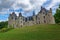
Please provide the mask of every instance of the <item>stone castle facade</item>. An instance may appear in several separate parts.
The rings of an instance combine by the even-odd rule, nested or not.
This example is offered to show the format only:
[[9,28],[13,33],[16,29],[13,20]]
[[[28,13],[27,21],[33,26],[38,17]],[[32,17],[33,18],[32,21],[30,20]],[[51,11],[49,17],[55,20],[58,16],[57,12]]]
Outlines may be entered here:
[[18,17],[15,13],[14,11],[11,15],[10,13],[10,15],[8,19],[9,19],[8,22],[8,27],[18,28],[24,26],[30,26],[36,24],[55,24],[55,22],[54,18],[52,14],[52,9],[50,7],[50,10],[46,10],[45,8],[41,7],[41,11],[39,11],[39,12],[36,16],[34,11],[33,13],[33,16],[26,17],[22,16],[22,14],[20,12]]

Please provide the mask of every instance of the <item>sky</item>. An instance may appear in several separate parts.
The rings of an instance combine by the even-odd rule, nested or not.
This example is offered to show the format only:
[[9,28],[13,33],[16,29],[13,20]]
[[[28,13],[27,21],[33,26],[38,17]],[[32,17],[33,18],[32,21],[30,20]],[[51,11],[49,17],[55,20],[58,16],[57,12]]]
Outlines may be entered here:
[[52,9],[53,15],[54,15],[56,10],[58,7],[60,3],[60,0],[0,0],[0,22],[3,21],[7,21],[10,13],[15,12],[18,17],[18,13],[21,12],[23,16],[28,16],[32,15],[32,12],[35,11],[36,15],[40,10],[41,6],[45,7],[48,11],[51,7]]

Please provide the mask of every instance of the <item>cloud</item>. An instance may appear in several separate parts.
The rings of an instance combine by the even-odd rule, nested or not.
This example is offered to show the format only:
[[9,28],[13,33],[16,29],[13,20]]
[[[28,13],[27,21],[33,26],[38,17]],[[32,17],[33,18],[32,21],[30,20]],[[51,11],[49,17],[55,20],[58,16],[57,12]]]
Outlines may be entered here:
[[40,9],[40,7],[48,0],[16,0],[12,7],[13,7],[14,10],[18,9],[18,11],[20,7],[21,8],[25,11],[23,12],[26,13],[26,14],[32,12],[34,9],[37,13]]
[[10,8],[13,3],[13,1],[7,0],[0,0],[0,9],[6,8],[4,9]]
[[[25,14],[24,15],[28,16],[28,13],[29,13],[29,16],[33,12],[33,10],[35,10],[36,14],[40,11],[40,8],[42,6],[45,7],[46,9],[49,9],[52,8],[54,14],[56,10],[57,9],[60,2],[60,0],[0,0],[0,14],[2,14],[2,17],[3,17],[3,15],[5,16],[4,14],[9,14],[11,12],[15,11],[18,16],[18,12],[20,12],[20,11]],[[23,10],[21,11],[21,9]],[[5,20],[4,18],[3,20]],[[1,15],[0,16],[1,16]],[[1,17],[0,17],[1,18]],[[1,20],[1,19],[0,19]]]
[[4,14],[8,13],[9,8],[11,8],[11,6],[14,2],[15,1],[7,0],[0,0],[0,14]]
[[14,4],[11,6],[15,9],[21,8],[25,10],[29,10],[33,8],[31,4],[30,5],[30,0],[16,0]]
[[[26,13],[33,10],[39,11],[41,6],[44,5],[46,5],[44,6],[48,8],[46,9],[53,8],[55,5],[55,9],[56,8],[55,4],[56,5],[60,3],[60,0],[0,0],[0,14],[3,14],[5,12],[5,13],[9,12],[9,9],[18,10],[19,10],[19,8],[23,9],[25,13],[26,11]],[[3,11],[4,10],[5,10],[7,11]]]
[[[25,13],[31,12],[33,10],[38,10],[36,11],[40,10],[40,8],[44,2],[48,1],[46,0],[0,0],[0,14],[4,14],[12,12],[9,10],[11,9],[12,10],[18,10],[23,9]],[[15,12],[16,12],[17,11],[15,11]]]
[[60,4],[60,0],[51,0],[51,3],[48,5],[47,9],[54,7],[56,4],[58,6]]

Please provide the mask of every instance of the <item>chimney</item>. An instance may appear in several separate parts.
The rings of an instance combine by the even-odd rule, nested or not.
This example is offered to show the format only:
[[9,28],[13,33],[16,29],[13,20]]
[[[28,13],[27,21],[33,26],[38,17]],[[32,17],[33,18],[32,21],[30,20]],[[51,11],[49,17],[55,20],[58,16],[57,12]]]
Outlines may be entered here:
[[41,11],[43,9],[42,5],[41,7]]
[[22,15],[23,14],[19,13],[19,17],[22,17]]
[[50,12],[52,12],[52,8],[50,8]]

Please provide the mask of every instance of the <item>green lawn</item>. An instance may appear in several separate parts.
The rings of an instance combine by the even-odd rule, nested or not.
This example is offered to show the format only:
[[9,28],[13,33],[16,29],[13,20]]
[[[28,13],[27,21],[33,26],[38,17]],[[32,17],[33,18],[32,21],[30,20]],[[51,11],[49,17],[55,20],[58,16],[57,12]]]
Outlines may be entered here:
[[42,25],[37,25],[25,27],[13,29],[8,31],[9,32],[0,33],[0,40],[60,40],[60,25],[55,24],[51,25],[53,24],[46,25],[48,24],[40,24]]

